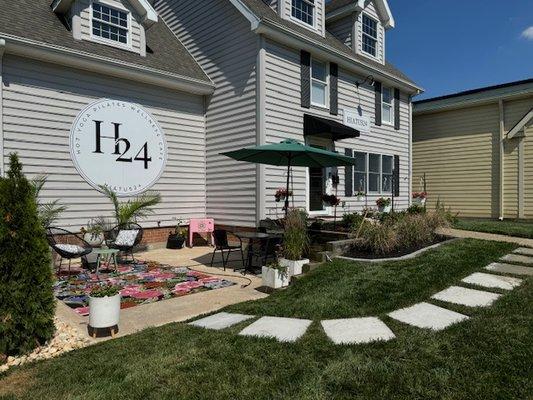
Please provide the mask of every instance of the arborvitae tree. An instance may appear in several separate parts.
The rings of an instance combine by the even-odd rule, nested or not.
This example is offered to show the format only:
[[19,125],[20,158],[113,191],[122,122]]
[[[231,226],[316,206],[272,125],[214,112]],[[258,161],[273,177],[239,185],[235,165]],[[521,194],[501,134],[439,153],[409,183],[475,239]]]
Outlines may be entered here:
[[53,293],[53,278],[51,264],[51,257],[46,238],[44,229],[39,220],[34,187],[22,173],[22,166],[16,154],[10,154],[10,167],[6,177],[0,179],[0,355],[14,355],[28,352],[49,339],[54,333],[54,325],[55,301]]

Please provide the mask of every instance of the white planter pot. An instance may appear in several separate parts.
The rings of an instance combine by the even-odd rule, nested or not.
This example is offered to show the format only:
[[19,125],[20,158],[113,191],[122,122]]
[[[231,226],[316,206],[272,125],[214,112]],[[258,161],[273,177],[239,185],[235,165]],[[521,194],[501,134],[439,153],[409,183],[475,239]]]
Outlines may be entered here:
[[103,233],[96,234],[92,233],[85,233],[83,239],[89,244],[93,247],[97,247],[101,245],[103,242],[105,238]]
[[120,316],[121,294],[110,297],[96,298],[98,297],[89,297],[89,326],[93,328],[106,328],[118,325]]
[[303,259],[295,261],[281,258],[279,261],[280,265],[284,267],[287,267],[288,269],[289,276],[292,276],[301,275],[303,267],[305,264],[309,264],[309,259]]
[[392,206],[390,205],[382,207],[378,207],[378,211],[382,213],[390,213],[392,209]]
[[276,289],[288,286],[290,281],[289,270],[285,273],[281,273],[278,269],[275,269],[263,266],[262,269],[262,285]]
[[426,198],[413,198],[412,203],[414,205],[425,206],[426,202]]

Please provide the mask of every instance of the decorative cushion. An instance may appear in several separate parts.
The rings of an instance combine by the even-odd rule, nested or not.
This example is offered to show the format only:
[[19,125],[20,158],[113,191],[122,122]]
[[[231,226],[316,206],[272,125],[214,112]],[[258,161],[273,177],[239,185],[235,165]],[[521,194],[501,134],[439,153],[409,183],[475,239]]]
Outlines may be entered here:
[[139,232],[139,230],[121,230],[118,234],[114,243],[116,246],[120,246],[131,247],[134,245],[136,239]]
[[79,254],[83,253],[85,249],[82,247],[77,245],[65,244],[56,244],[55,247],[60,250],[67,253],[74,254]]

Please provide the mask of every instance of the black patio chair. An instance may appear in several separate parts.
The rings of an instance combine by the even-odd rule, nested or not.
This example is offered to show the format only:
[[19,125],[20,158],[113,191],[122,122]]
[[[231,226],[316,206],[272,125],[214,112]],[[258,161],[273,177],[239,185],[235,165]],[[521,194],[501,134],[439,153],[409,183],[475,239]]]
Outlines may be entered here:
[[[237,237],[239,241],[239,245],[230,245],[228,241],[227,230],[215,229],[213,235],[215,246],[212,256],[211,263],[211,267],[213,266],[214,260],[215,255],[217,251],[221,252],[223,266],[225,272],[227,263],[229,259],[230,253],[236,251],[240,251],[243,267],[245,266],[243,247],[241,239]],[[225,251],[227,254],[226,258],[224,258]]]
[[68,259],[68,270],[70,276],[71,270],[71,263],[72,259],[80,258],[92,252],[93,248],[84,239],[69,231],[64,229],[53,227],[46,228],[47,240],[50,246],[60,257],[60,262],[57,271],[58,276],[61,269],[63,259]]
[[121,224],[114,227],[105,233],[106,241],[109,248],[116,249],[126,254],[130,254],[134,263],[135,261],[133,250],[142,241],[143,235],[143,228],[137,223],[130,222],[130,223]]

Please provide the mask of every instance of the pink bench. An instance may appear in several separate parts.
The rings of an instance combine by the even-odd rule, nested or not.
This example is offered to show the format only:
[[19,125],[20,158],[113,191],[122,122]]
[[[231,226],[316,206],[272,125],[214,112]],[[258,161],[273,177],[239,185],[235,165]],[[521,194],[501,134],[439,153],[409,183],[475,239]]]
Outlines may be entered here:
[[214,247],[214,239],[213,235],[214,229],[214,219],[205,218],[207,219],[190,219],[189,228],[189,245],[192,249],[193,245],[193,239],[194,233],[209,233],[211,237],[211,242]]

